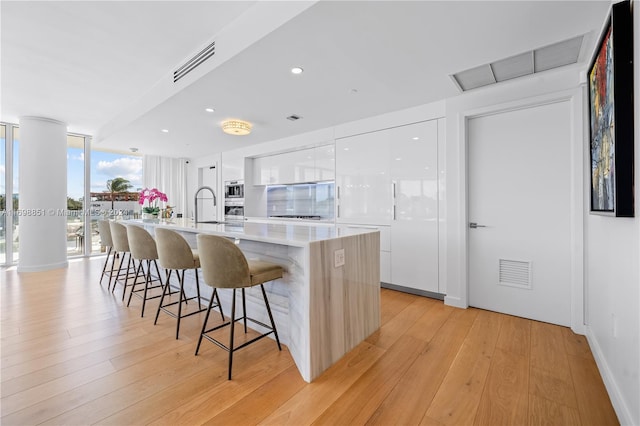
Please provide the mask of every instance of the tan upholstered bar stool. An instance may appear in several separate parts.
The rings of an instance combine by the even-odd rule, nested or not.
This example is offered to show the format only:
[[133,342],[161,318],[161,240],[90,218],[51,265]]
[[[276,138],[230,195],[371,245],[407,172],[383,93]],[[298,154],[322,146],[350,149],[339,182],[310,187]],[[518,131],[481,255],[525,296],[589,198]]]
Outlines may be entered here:
[[[98,220],[98,230],[100,237],[101,245],[108,249],[107,254],[99,282],[101,285],[102,279],[106,276],[104,275],[108,276],[108,290],[111,286],[111,279],[114,272],[114,267],[115,263],[116,253],[113,249],[113,244],[109,222],[108,220]],[[110,257],[111,257],[111,266],[110,270],[106,270],[108,265]]]
[[[207,310],[207,308],[201,306],[201,299],[198,272],[200,265],[198,251],[192,249],[182,235],[174,231],[164,228],[157,227],[155,230],[156,242],[159,258],[160,266],[168,271],[166,281],[155,318],[154,324],[156,324],[161,311],[177,319],[176,334],[176,339],[179,339],[179,331],[181,318],[193,315]],[[196,286],[197,296],[187,298],[184,291],[184,275],[186,270],[194,270],[196,281]],[[170,278],[173,271],[176,271],[179,281],[179,291],[178,300],[165,303],[165,299],[170,289]],[[183,313],[183,302],[186,306],[188,300],[197,299],[198,307],[195,311]],[[218,296],[215,290],[211,297],[210,305],[214,303],[219,309],[222,317],[224,318]],[[177,304],[177,314],[168,308]]]
[[[136,225],[126,225],[127,233],[131,256],[139,262],[133,286],[129,295],[127,305],[128,307],[134,294],[142,299],[142,304],[141,317],[143,317],[146,303],[147,300],[153,299],[161,297],[161,293],[155,295],[151,295],[150,291],[159,288],[163,288],[159,269],[157,264],[158,254],[155,239],[143,228]],[[155,278],[151,276],[151,266],[152,262],[154,266],[157,274]],[[138,280],[141,271],[144,277],[144,281],[140,282]],[[136,289],[136,284],[144,284],[143,288]],[[146,262],[146,273],[144,266]],[[142,297],[139,293],[143,292]]]
[[[135,262],[131,256],[127,234],[127,228],[122,224],[112,221],[109,223],[110,227],[113,245],[116,254],[121,256],[120,264],[115,279],[112,291],[114,291],[118,281],[122,280],[123,288],[122,300],[124,300],[127,287],[135,285],[133,283],[129,283],[129,278],[134,278],[135,283]],[[122,272],[122,268],[126,261],[126,271]]]
[[[263,283],[283,277],[283,268],[278,265],[261,261],[247,260],[242,251],[232,242],[226,238],[218,236],[198,234],[197,241],[204,281],[213,288],[233,288],[231,320],[207,330],[207,324],[211,308],[210,304],[206,315],[196,349],[195,356],[198,353],[203,337],[229,352],[228,373],[228,379],[231,380],[232,370],[233,353],[238,350],[268,335],[273,333],[280,351],[281,347],[276,328]],[[245,288],[260,285],[271,326],[246,316]],[[265,328],[270,330],[234,348],[234,323],[240,320],[244,320],[244,332],[247,333],[247,319]],[[207,334],[230,324],[230,334],[229,347]],[[236,294],[237,288],[242,288],[243,317],[235,318]]]

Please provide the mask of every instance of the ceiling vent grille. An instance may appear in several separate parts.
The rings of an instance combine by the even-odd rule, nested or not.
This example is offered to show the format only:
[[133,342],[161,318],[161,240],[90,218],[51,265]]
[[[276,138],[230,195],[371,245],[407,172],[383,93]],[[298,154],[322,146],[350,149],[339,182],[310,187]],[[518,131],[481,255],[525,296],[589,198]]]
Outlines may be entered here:
[[301,119],[303,117],[293,114],[295,115],[291,115],[285,118],[287,118],[287,120],[294,121]]
[[215,54],[215,41],[214,41],[189,60],[184,64],[174,71],[173,76],[173,80],[175,84],[177,82],[200,65],[209,58]]
[[582,46],[584,35],[576,37],[507,58],[459,72],[450,76],[462,92],[508,80],[572,64],[577,63]]

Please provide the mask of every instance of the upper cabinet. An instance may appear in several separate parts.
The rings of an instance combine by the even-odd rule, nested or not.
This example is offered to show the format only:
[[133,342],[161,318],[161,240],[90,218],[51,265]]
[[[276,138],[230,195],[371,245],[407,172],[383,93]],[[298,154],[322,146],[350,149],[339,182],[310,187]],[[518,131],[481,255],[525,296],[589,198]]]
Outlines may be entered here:
[[334,150],[333,144],[327,146],[323,146],[288,152],[254,159],[253,168],[253,185],[270,185],[303,183],[333,180],[335,175]]
[[335,147],[334,143],[329,145],[314,147],[315,169],[315,181],[335,181]]

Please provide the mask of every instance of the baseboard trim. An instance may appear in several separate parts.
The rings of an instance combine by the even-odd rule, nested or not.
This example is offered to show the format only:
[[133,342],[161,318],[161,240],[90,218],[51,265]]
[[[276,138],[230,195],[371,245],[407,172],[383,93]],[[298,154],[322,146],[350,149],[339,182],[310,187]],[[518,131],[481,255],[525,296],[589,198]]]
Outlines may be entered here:
[[446,295],[444,299],[445,305],[446,305],[464,309],[469,308],[467,307],[469,306],[462,302],[461,298],[457,297],[447,296]]
[[407,293],[436,299],[440,300],[444,300],[445,296],[444,294],[437,293],[428,291],[411,288],[397,285],[383,282],[381,282],[381,287],[389,289]]
[[633,425],[632,416],[628,406],[625,403],[621,393],[614,379],[610,369],[603,355],[603,353],[593,332],[589,326],[586,326],[586,336],[595,360],[616,414],[621,425]]
[[55,269],[68,268],[68,261],[61,262],[50,264],[30,266],[21,266],[19,263],[17,267],[17,272],[39,272],[51,270]]

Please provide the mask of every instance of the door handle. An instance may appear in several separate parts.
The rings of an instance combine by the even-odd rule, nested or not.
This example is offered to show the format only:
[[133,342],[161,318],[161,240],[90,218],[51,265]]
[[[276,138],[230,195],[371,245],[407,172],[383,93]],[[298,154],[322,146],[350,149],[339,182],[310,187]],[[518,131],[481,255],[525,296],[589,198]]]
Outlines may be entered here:
[[484,225],[480,225],[474,222],[470,222],[469,224],[469,228],[473,229],[478,228],[484,228],[488,226]]

